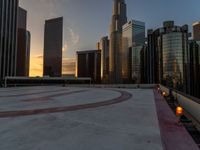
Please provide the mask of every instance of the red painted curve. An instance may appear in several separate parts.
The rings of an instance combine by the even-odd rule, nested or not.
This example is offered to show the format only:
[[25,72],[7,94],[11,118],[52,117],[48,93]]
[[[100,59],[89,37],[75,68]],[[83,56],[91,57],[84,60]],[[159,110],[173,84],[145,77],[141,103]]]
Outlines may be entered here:
[[120,103],[126,101],[128,101],[132,96],[133,95],[128,92],[124,91],[120,91],[116,90],[114,91],[121,93],[121,96],[117,98],[115,98],[111,100],[101,102],[86,104],[72,106],[56,107],[52,108],[38,109],[26,110],[16,111],[12,111],[0,112],[0,118],[14,117],[27,116],[34,115],[38,115],[52,113],[66,112],[73,111],[81,110],[86,109],[96,108],[100,107],[107,106]]
[[69,92],[65,93],[67,92],[61,93],[59,93],[50,95],[37,98],[27,99],[29,100],[23,100],[23,102],[39,102],[53,100],[52,98],[60,96],[64,96],[74,94],[89,91],[87,90],[78,90],[80,91],[75,91]]
[[47,91],[35,92],[31,93],[19,94],[12,95],[0,96],[0,98],[6,97],[6,98],[10,97],[14,97],[25,96],[29,96],[39,94],[43,94],[47,93],[54,92],[67,91],[69,89],[61,89],[59,90],[51,90]]

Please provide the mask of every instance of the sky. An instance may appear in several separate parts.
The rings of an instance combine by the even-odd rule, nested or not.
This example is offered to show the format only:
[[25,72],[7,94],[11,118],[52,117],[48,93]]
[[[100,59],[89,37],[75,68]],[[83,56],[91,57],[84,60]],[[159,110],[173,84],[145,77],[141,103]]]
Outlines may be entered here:
[[[44,27],[45,20],[57,17],[63,16],[64,20],[63,37],[63,74],[73,74],[75,71],[75,65],[76,51],[85,50],[89,50],[96,49],[96,44],[101,37],[109,35],[109,26],[111,21],[112,9],[112,4],[113,0],[20,0],[20,7],[26,9],[28,14],[27,24],[28,24],[27,28],[31,33],[31,49],[30,76],[42,76],[43,55]],[[192,23],[200,21],[200,0],[125,0],[127,5],[127,14],[128,20],[137,20],[145,22],[146,26],[146,30],[151,28],[155,29],[162,26],[163,21],[170,20],[174,20],[176,25],[181,25],[188,24],[191,32]]]

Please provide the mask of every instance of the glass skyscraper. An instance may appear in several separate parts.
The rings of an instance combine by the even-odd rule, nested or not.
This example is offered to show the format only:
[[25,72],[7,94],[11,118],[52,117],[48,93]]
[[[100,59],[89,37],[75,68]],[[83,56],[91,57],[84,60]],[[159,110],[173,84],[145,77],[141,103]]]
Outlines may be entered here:
[[0,0],[0,86],[2,86],[3,81],[6,76],[15,76],[16,74],[16,56],[17,50],[16,52],[17,44],[17,16],[18,4],[18,0]]
[[200,22],[197,22],[193,24],[193,39],[197,41],[200,41]]
[[[130,60],[130,55],[132,56],[137,53],[138,48],[135,47],[143,47],[143,46],[145,43],[145,23],[140,21],[132,20],[123,25],[122,42],[122,54],[121,52],[122,58],[122,77],[124,81],[128,81],[132,80],[132,69],[137,69],[133,67],[136,65],[132,65],[132,67],[129,67],[129,64],[134,62],[135,58],[135,57]],[[140,58],[138,55],[138,60],[140,63]],[[135,50],[137,51],[134,51]]]
[[200,79],[199,81],[200,73],[200,43],[194,40],[190,40],[192,41],[189,41],[188,50],[188,60],[187,71],[188,75],[187,82],[188,86],[187,87],[187,93],[193,96],[200,98]]
[[159,83],[175,88],[179,90],[186,91],[187,81],[186,82],[187,74],[186,70],[187,72],[186,66],[187,66],[188,34],[188,26],[186,25],[182,26],[175,26],[173,21],[167,21],[163,23],[163,27],[158,29],[154,31],[153,30],[149,30],[148,35],[148,61],[151,67],[149,72],[151,72],[150,77],[151,75],[154,79],[149,80],[152,82]]
[[140,52],[140,63],[141,77],[141,83],[143,84],[148,83],[148,79],[147,81],[148,77],[148,71],[147,73],[148,69],[149,68],[147,68],[149,64],[147,57],[148,56],[147,53],[147,43],[145,43],[145,44]]
[[18,41],[17,48],[17,55],[16,72],[16,76],[29,76],[29,72],[30,58],[30,41],[31,36],[29,31],[27,31],[27,11],[19,7],[18,10],[18,24],[17,28],[18,32],[17,41]]
[[102,37],[99,43],[99,48],[101,51],[101,77],[102,81],[106,83],[107,81],[108,83],[109,71],[109,40],[107,36],[106,37]]
[[193,40],[190,40],[188,46],[188,51],[187,56],[188,54],[187,68],[187,89],[186,93],[196,97],[200,98],[200,79],[199,81],[200,73],[200,22],[197,22],[193,24]]
[[131,79],[132,83],[136,84],[140,84],[141,82],[141,57],[140,58],[141,54],[142,49],[143,51],[144,46],[142,45],[137,45],[133,46],[130,53],[131,61],[131,68],[130,66],[131,73],[130,71]]
[[127,47],[133,47],[131,46],[136,45],[138,44],[143,45],[145,42],[145,23],[140,21],[133,20],[131,21],[130,21],[123,25],[123,38],[126,38],[128,43]]
[[184,70],[185,58],[184,60],[186,54],[185,52],[187,44],[187,36],[182,34],[181,32],[172,32],[163,35],[162,44],[163,48],[162,49],[163,69],[163,80],[167,82],[170,84],[169,82],[172,82],[173,87],[176,87],[183,84],[185,76]]
[[45,23],[45,27],[44,46],[44,65],[43,74],[44,76],[57,77],[61,77],[62,75],[62,57],[63,31],[63,19],[61,16],[60,18],[50,19],[52,20],[47,20]]
[[126,5],[124,0],[114,0],[113,7],[112,19],[110,29],[110,35],[109,54],[109,79],[111,83],[121,83],[122,81],[122,77],[121,73],[122,67],[121,63],[122,43],[122,26],[127,22],[126,11]]
[[96,83],[100,83],[101,81],[101,51],[99,50],[87,50],[83,51],[78,51],[77,54],[76,71],[76,76],[79,77],[88,77],[92,78],[92,80]]

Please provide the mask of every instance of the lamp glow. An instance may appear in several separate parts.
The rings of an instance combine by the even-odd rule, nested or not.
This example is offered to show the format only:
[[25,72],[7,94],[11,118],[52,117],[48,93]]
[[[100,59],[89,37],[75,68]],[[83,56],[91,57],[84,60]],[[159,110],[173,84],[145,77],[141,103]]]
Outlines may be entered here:
[[183,108],[179,106],[176,108],[176,115],[178,116],[182,116],[183,114]]
[[163,96],[166,96],[166,92],[164,90],[162,93]]

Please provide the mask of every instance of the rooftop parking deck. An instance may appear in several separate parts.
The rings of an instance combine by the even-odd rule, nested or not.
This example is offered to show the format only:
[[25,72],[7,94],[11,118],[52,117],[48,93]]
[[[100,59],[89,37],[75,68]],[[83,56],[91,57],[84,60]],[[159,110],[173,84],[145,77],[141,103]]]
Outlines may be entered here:
[[5,150],[56,150],[177,150],[175,149],[184,150],[191,147],[194,150],[198,149],[196,145],[190,136],[183,127],[176,126],[177,119],[170,110],[162,97],[153,89],[129,89],[107,88],[68,87],[50,86],[28,87],[6,88],[0,89],[0,149]]

